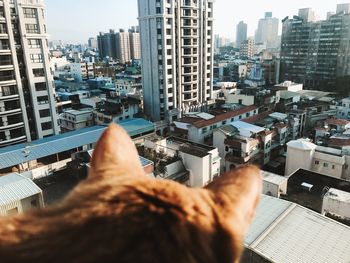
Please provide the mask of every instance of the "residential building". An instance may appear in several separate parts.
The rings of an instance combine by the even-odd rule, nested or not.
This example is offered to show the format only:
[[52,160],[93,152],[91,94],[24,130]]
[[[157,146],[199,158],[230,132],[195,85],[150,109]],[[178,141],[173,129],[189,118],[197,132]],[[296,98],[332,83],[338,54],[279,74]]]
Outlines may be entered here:
[[98,49],[100,58],[102,59],[107,57],[112,58],[116,58],[117,54],[116,55],[117,49],[116,45],[117,43],[116,38],[116,34],[114,30],[110,29],[109,33],[106,33],[100,32],[98,36],[97,37]]
[[131,49],[130,42],[131,38],[129,32],[126,32],[122,29],[120,29],[118,33],[116,35],[116,42],[117,40],[116,49],[117,47],[116,55],[116,59],[123,63],[127,62],[131,60]]
[[70,73],[73,78],[78,82],[86,81],[90,79],[95,79],[95,63],[70,63],[69,65],[70,69]]
[[211,100],[213,89],[213,53],[214,49],[213,42],[214,38],[213,31],[213,0],[188,0],[184,1],[176,0],[165,1],[153,0],[139,0],[138,4],[142,54],[142,65],[144,105],[145,114],[155,121],[164,120],[171,121],[190,111],[199,111],[202,107],[206,107]]
[[88,46],[92,49],[96,49],[98,48],[97,39],[94,37],[92,37],[88,39]]
[[64,111],[59,117],[59,121],[60,125],[61,133],[72,131],[84,128],[90,127],[94,125],[94,122],[93,109],[83,109],[81,110],[72,110]]
[[120,29],[118,33],[111,29],[108,33],[99,32],[101,33],[97,37],[98,47],[100,54],[99,54],[101,59],[108,57],[114,59],[118,60],[122,63],[128,62],[134,59],[140,59],[141,57],[140,52],[141,54],[140,47],[140,35],[137,28],[134,27],[127,31]]
[[342,143],[343,146],[338,148],[318,146],[304,139],[288,142],[287,157],[285,175],[288,177],[300,169],[311,171],[331,177],[343,180],[350,181],[350,174],[349,170],[350,166],[349,144]]
[[258,28],[256,32],[255,38],[255,42],[258,43],[266,43],[266,48],[269,49],[277,48],[278,42],[279,18],[273,18],[271,12],[265,12],[265,17],[259,20]]
[[129,97],[120,97],[115,93],[111,92],[107,94],[107,98],[96,104],[96,108],[94,110],[94,117],[96,125],[102,125],[109,124],[113,122],[119,122],[124,120],[131,119],[140,111],[140,107],[141,101],[137,99]]
[[247,34],[248,26],[244,21],[240,21],[238,25],[237,23],[236,30],[236,47],[240,47],[243,42],[247,40]]
[[247,40],[242,42],[242,44],[240,46],[240,57],[243,58],[248,58],[248,59],[253,57],[256,53],[255,40],[251,38],[250,38]]
[[[168,157],[179,157],[166,163],[166,167],[170,168],[169,165],[174,164],[176,169],[171,174],[169,169],[167,169],[168,173],[162,172],[157,177],[165,179],[176,179],[184,176],[183,172],[188,173],[187,181],[181,182],[191,187],[203,187],[207,185],[220,175],[220,158],[217,148],[192,142],[191,141],[175,137],[164,138],[155,136],[145,137],[144,147],[147,149],[151,149]],[[179,169],[182,165],[184,169]],[[163,169],[157,169],[163,172]]]
[[136,28],[135,30],[131,30],[129,31],[130,55],[131,59],[136,60],[142,59],[141,58],[141,50],[140,35],[139,31],[136,31]]
[[227,108],[214,110],[210,112],[211,114],[204,113],[194,114],[187,115],[180,119],[174,122],[174,126],[172,127],[174,134],[181,134],[187,139],[194,142],[199,143],[209,142],[212,141],[213,135],[214,130],[231,122],[245,119],[258,114],[259,107],[253,106],[243,107],[240,105],[233,105],[232,108]]
[[348,88],[346,85],[346,77],[350,75],[349,59],[350,49],[348,44],[349,38],[350,15],[347,11],[346,5],[337,7],[341,12],[331,16],[326,20],[320,21],[314,21],[311,11],[300,10],[299,15],[292,18],[287,18],[283,20],[281,54],[280,81],[290,80],[297,83],[303,83],[307,88],[311,89],[330,90],[342,92],[348,96]]
[[1,51],[0,58],[1,63],[0,74],[0,147],[33,140],[57,134],[59,130],[57,119],[54,89],[53,84],[53,72],[50,66],[50,61],[46,28],[44,17],[44,1],[34,1],[19,0],[15,1],[5,0],[0,7],[1,14],[0,35],[1,35],[0,46]]
[[31,180],[19,174],[15,173],[11,173],[11,174],[0,177],[0,187],[1,191],[0,206],[0,216],[12,216],[24,213],[30,210],[44,207],[44,203],[42,190]]

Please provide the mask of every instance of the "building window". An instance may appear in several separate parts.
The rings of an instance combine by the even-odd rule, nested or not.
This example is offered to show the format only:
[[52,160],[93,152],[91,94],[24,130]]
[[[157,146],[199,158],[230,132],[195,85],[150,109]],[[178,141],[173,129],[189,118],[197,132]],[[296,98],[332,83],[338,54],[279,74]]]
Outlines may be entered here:
[[32,200],[31,202],[31,206],[32,208],[36,208],[37,206],[37,200]]
[[39,39],[29,39],[28,42],[29,48],[41,48],[41,40]]
[[156,7],[156,14],[161,14],[161,8],[160,7]]
[[335,169],[335,165],[332,165],[332,169],[334,170]]
[[206,126],[205,128],[202,129],[202,134],[208,133],[207,132],[208,130]]
[[46,82],[43,82],[39,83],[35,83],[35,87],[36,91],[43,91],[47,90],[47,87]]
[[45,75],[45,70],[43,68],[39,68],[37,69],[33,69],[33,73],[34,77],[44,77]]
[[320,163],[317,159],[315,162],[315,165],[319,165]]
[[30,57],[32,63],[42,63],[43,61],[43,55],[41,54],[31,54]]
[[328,163],[324,163],[323,166],[323,167],[328,168]]
[[36,18],[37,16],[37,10],[33,8],[23,8],[24,16],[26,18]]
[[52,122],[46,122],[41,124],[42,130],[48,130],[52,129]]
[[48,104],[49,102],[48,96],[41,96],[37,97],[37,100],[39,105],[44,104]]
[[29,34],[39,34],[40,32],[39,33],[39,28],[37,24],[27,24],[25,25],[26,31]]
[[44,118],[52,116],[51,115],[51,113],[49,109],[43,109],[45,110],[40,110],[39,112],[40,118]]

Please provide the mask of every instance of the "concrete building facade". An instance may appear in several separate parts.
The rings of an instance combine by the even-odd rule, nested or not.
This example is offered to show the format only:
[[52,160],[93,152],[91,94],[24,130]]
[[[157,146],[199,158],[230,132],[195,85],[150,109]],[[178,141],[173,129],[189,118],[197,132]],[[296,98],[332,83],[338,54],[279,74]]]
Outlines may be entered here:
[[23,0],[11,1],[5,0],[0,2],[0,120],[0,147],[41,138],[52,135],[57,134],[59,130],[58,126],[53,81],[53,72],[51,68],[44,15],[44,1],[40,0],[31,1]]
[[144,105],[145,113],[155,121],[164,120],[173,120],[180,116],[182,112],[196,111],[209,102],[212,96],[213,60],[213,0],[187,0],[183,1],[175,0],[166,1],[154,0],[139,0],[138,3],[142,53],[142,68],[144,95]]
[[300,10],[299,15],[290,19],[287,17],[283,22],[281,54],[280,81],[290,80],[299,83],[303,83],[308,89],[334,89],[338,80],[339,82],[345,77],[350,75],[350,45],[349,47],[350,32],[349,28],[350,24],[350,13],[340,5],[338,13],[331,16],[326,20],[315,22],[311,11]]
[[256,32],[255,38],[255,42],[258,43],[266,43],[266,47],[269,49],[274,48],[276,48],[278,44],[278,39],[279,19],[277,18],[273,18],[271,12],[266,12],[264,18],[259,20],[258,28]]

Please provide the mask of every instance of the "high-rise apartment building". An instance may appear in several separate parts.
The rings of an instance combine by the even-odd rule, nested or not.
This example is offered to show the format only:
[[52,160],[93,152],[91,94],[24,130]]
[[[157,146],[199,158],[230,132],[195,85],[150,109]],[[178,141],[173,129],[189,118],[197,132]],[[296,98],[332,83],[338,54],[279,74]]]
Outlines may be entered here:
[[98,36],[97,37],[97,41],[99,53],[100,58],[104,58],[108,57],[112,58],[116,58],[117,54],[117,46],[116,48],[117,43],[116,38],[116,34],[114,30],[113,29],[109,29],[111,30],[107,33],[100,32]]
[[278,18],[273,18],[271,12],[266,12],[265,14],[265,18],[259,20],[258,28],[256,32],[255,38],[255,42],[258,43],[266,43],[266,47],[269,49],[274,48],[276,48],[278,44],[278,36],[279,22]]
[[120,62],[124,63],[131,60],[131,52],[130,39],[129,32],[125,32],[124,30],[120,29],[118,33],[116,35],[116,49],[117,47],[116,56],[116,60],[117,58]]
[[88,46],[93,49],[97,49],[97,39],[93,37],[92,37],[88,39]]
[[256,53],[256,47],[254,39],[250,38],[249,39],[241,43],[240,48],[240,57],[243,58],[252,58]]
[[140,59],[141,55],[140,54],[140,35],[138,31],[137,27],[133,27],[127,32],[121,29],[116,34],[115,31],[111,29],[109,33],[101,33],[97,36],[99,53],[101,58],[109,57],[112,58],[117,59],[121,62],[124,63],[133,59]]
[[212,98],[213,56],[213,0],[138,0],[139,20],[141,39],[141,45],[144,105],[145,113],[154,120],[170,120],[176,118],[183,112],[195,111],[205,105]]
[[236,45],[239,49],[243,42],[247,40],[247,35],[248,25],[242,21],[240,21],[238,25],[237,23],[236,30]]
[[129,35],[130,51],[130,55],[132,59],[141,59],[141,50],[140,37],[139,28],[135,26],[129,30]]
[[53,72],[50,66],[50,61],[46,28],[44,17],[44,4],[43,0],[2,0],[0,3],[0,147],[33,140],[56,134],[59,132],[57,118],[53,79]]
[[337,81],[350,75],[350,11],[350,4],[346,5],[338,5],[337,14],[330,16],[325,20],[316,22],[312,19],[308,19],[304,16],[301,17],[305,12],[300,13],[291,19],[286,18],[283,22],[281,53],[280,81],[288,80],[299,83],[303,83],[305,87],[312,89],[326,89],[330,90],[335,88]]

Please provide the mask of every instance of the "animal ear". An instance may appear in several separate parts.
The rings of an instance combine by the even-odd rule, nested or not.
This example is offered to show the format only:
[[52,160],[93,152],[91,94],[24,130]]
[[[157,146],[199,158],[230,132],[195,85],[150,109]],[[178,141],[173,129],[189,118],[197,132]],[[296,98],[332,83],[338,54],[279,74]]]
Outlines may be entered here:
[[220,214],[226,219],[230,221],[229,224],[235,225],[239,224],[241,233],[240,233],[243,237],[247,230],[255,214],[255,210],[259,202],[262,189],[262,180],[260,170],[254,166],[248,166],[230,171],[207,186],[207,189],[212,192],[212,197],[218,208]]
[[103,176],[118,176],[125,175],[123,176],[143,175],[144,173],[143,169],[142,169],[138,153],[133,142],[125,130],[116,124],[112,124],[102,135],[95,148],[91,162],[90,177]]

